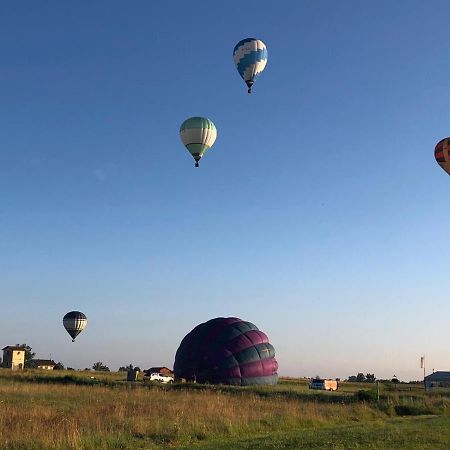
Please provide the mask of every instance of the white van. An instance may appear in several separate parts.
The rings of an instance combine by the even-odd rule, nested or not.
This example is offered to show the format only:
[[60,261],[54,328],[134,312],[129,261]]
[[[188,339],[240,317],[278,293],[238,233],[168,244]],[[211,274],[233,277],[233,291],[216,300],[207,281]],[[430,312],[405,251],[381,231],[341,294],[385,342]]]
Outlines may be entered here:
[[336,380],[326,379],[316,378],[310,379],[309,388],[312,389],[327,390],[332,391],[336,391],[338,388],[338,383]]

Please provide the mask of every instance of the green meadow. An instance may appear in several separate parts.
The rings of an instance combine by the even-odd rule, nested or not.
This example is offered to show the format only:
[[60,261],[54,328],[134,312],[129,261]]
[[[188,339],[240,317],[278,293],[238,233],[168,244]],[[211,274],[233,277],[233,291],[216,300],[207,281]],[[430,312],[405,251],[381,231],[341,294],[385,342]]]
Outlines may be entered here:
[[184,384],[163,385],[146,382],[126,383],[125,373],[107,373],[64,371],[43,372],[32,369],[21,373],[0,369],[0,450],[65,449],[75,450],[114,449],[293,449],[297,448],[364,449],[392,448],[405,449],[447,449],[450,445],[450,390],[425,393],[422,386],[417,384],[381,384],[379,399],[374,384],[354,383],[342,383],[338,392],[309,391],[306,380],[284,379],[275,387],[243,387]]

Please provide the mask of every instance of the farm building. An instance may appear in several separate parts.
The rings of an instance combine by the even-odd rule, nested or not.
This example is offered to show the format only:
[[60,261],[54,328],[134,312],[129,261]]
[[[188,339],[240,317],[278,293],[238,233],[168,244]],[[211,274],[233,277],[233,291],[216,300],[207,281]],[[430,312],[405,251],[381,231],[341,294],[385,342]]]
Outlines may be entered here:
[[23,347],[17,346],[7,346],[2,349],[3,351],[3,363],[4,367],[14,370],[21,370],[24,368],[25,356],[25,351]]
[[429,375],[424,378],[425,385],[425,389],[427,390],[438,387],[450,387],[450,372],[448,371],[437,371]]
[[32,364],[33,368],[35,368],[45,370],[53,370],[56,365],[56,363],[52,360],[36,359],[32,359]]
[[166,367],[152,367],[145,371],[144,372],[144,376],[149,376],[153,373],[160,373],[167,376],[172,376],[173,378],[174,374],[173,371]]

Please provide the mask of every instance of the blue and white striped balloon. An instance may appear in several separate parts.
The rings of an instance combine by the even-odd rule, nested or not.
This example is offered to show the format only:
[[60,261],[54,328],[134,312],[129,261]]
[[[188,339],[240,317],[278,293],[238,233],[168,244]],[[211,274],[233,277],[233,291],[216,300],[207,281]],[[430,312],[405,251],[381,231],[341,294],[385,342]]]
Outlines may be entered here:
[[255,80],[264,69],[267,63],[268,55],[267,49],[264,43],[260,40],[253,38],[248,38],[240,41],[235,47],[233,53],[234,62],[240,75],[248,86],[248,93],[251,93],[252,86]]

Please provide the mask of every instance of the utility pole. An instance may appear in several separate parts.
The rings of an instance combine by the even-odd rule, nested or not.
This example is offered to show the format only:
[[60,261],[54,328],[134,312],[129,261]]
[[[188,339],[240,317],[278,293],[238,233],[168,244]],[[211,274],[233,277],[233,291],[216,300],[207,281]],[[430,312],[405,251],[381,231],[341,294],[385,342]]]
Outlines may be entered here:
[[423,380],[425,389],[426,391],[425,376],[426,372],[424,371],[426,370],[425,367],[425,354],[421,357],[420,362],[421,364],[421,368],[423,368]]

